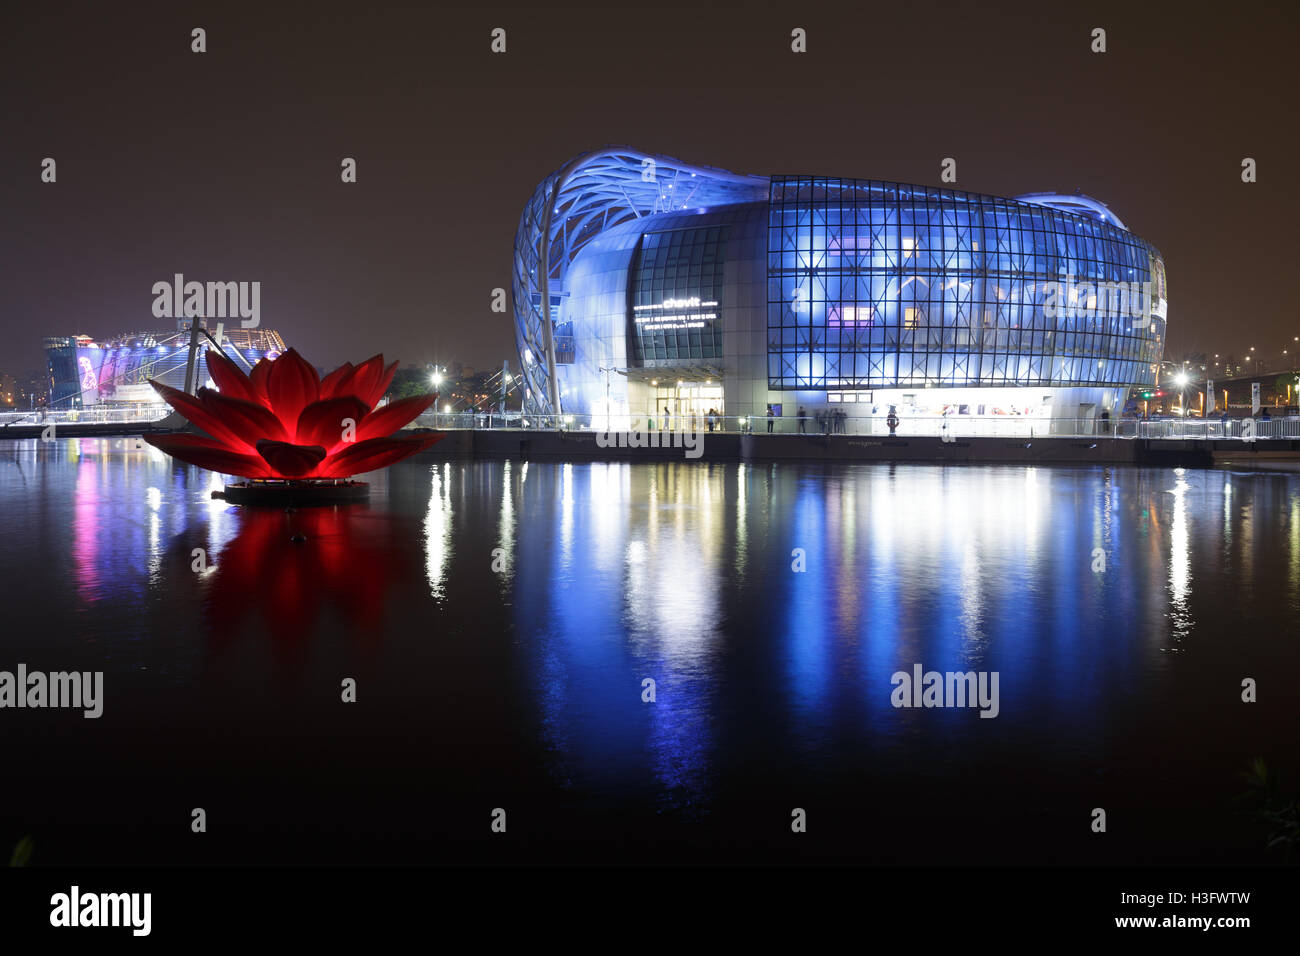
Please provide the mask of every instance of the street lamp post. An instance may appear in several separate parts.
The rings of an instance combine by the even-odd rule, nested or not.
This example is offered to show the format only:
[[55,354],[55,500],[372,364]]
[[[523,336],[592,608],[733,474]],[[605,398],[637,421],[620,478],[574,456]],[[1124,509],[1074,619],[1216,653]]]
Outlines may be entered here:
[[626,368],[612,367],[599,367],[599,370],[605,374],[606,378],[606,405],[605,409],[606,419],[606,429],[612,429],[612,406],[611,383],[611,374],[616,372],[620,374],[627,375],[628,371]]
[[1174,384],[1179,388],[1180,394],[1180,411],[1183,419],[1187,418],[1187,411],[1185,403],[1185,389],[1189,379],[1187,374],[1185,368],[1174,376]]

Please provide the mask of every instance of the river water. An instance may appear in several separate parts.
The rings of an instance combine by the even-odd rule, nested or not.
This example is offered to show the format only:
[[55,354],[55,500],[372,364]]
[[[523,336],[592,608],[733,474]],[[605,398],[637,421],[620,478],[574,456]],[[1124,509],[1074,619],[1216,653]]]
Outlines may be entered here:
[[[0,709],[7,783],[0,807],[0,849],[32,835],[37,863],[823,860],[916,863],[1269,861],[1243,773],[1256,757],[1296,793],[1296,682],[1300,675],[1300,475],[1133,468],[654,462],[581,463],[418,459],[373,475],[368,505],[292,511],[241,508],[210,497],[222,480],[127,439],[0,442],[0,579],[5,585],[0,670],[103,671],[103,717],[52,709]],[[896,707],[894,674],[921,671],[997,673],[996,718],[975,707]],[[208,833],[191,832],[193,809],[205,810]],[[1257,702],[1242,702],[1243,680],[1256,681]],[[1106,811],[1106,833],[1092,831],[1096,808]],[[355,702],[343,702],[343,681],[355,681]]]

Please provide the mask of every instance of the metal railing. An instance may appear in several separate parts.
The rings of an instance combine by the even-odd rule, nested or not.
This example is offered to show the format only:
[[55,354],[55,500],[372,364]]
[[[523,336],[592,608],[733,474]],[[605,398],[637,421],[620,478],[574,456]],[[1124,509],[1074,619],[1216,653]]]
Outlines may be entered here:
[[1300,439],[1300,416],[1270,417],[1215,419],[1201,419],[1197,418],[1147,421],[1139,422],[1138,437],[1154,439],[1229,439],[1248,440],[1252,438],[1271,439]]
[[[952,439],[1049,437],[1194,440],[1300,439],[1300,416],[1241,418],[1182,418],[1150,420],[1084,418],[1080,419],[1021,416],[899,416],[893,435],[900,438],[928,436]],[[463,411],[425,413],[409,426],[445,430],[470,429],[522,429],[591,432],[712,432],[736,434],[829,435],[888,437],[892,434],[886,416],[775,416],[750,416],[656,415],[533,415],[516,411]],[[5,424],[86,423],[135,425],[160,421],[172,411],[165,403],[143,403],[130,405],[94,406],[82,409],[0,412],[0,436]]]
[[42,408],[26,411],[0,412],[0,430],[7,424],[28,425],[80,423],[121,424],[138,424],[159,421],[171,413],[170,407],[163,402],[153,403],[135,403],[120,405],[93,405],[83,408],[59,409]]

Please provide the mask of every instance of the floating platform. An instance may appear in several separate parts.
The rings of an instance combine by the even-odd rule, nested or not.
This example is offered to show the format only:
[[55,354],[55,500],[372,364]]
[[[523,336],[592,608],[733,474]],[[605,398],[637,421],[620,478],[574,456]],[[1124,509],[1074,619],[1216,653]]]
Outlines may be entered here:
[[211,496],[235,504],[254,506],[289,507],[304,507],[346,504],[368,500],[370,487],[367,482],[347,481],[271,481],[254,480],[224,486],[224,491],[214,491]]

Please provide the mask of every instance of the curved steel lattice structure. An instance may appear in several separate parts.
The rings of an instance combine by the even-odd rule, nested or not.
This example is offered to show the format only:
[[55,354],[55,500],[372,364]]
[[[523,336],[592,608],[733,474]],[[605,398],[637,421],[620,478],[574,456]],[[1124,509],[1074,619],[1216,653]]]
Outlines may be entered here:
[[1023,194],[1014,198],[1019,201],[1046,206],[1077,214],[1089,215],[1103,222],[1127,231],[1127,228],[1122,221],[1104,202],[1082,194],[1061,194],[1044,192]]
[[[1167,313],[1166,271],[1158,250],[1131,232],[1107,205],[1083,194],[1033,193],[1010,199],[943,188],[833,177],[744,175],[612,145],[578,156],[545,178],[526,204],[515,238],[512,291],[518,349],[531,413],[556,414],[651,403],[650,395],[610,389],[610,372],[671,366],[685,379],[703,362],[712,378],[725,379],[727,406],[758,415],[776,392],[929,388],[1040,388],[1060,393],[1060,404],[1113,403],[1125,387],[1151,383],[1162,351]],[[664,348],[633,336],[634,309],[664,309],[695,297],[714,312],[683,317],[700,323],[670,327]]]
[[565,281],[569,266],[584,246],[604,230],[630,220],[663,213],[767,200],[770,179],[687,163],[623,146],[609,146],[578,156],[545,179],[534,192],[522,214],[515,238],[512,291],[518,349],[531,408],[542,415],[562,412],[556,382],[556,322],[560,303],[566,294]]

